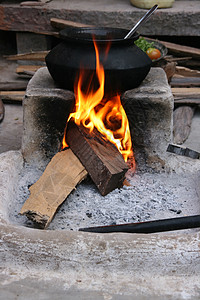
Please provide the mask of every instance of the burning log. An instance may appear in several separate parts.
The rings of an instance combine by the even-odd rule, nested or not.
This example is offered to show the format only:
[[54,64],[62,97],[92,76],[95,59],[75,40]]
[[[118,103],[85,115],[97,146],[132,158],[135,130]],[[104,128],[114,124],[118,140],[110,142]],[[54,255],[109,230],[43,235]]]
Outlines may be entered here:
[[54,216],[58,208],[76,186],[79,183],[87,177],[87,172],[78,159],[69,148],[64,151],[60,152],[55,155],[48,165],[43,174],[37,182],[30,187],[30,197],[26,201],[21,209],[20,214],[25,215],[30,219],[38,224],[42,228],[46,228],[49,224]]
[[123,224],[115,225],[101,226],[85,228],[80,228],[79,231],[91,232],[100,233],[123,232],[130,233],[152,233],[168,231],[179,230],[194,228],[196,228],[200,227],[200,215],[193,215],[195,216],[190,216],[184,217],[174,218],[159,220],[136,223]]
[[82,126],[77,126],[74,122],[70,121],[67,126],[66,141],[72,150],[79,159],[86,169],[94,182],[103,196],[107,194],[116,188],[121,187],[123,184],[125,174],[128,169],[128,167],[123,158],[121,154],[118,150],[112,143],[107,140],[105,140],[97,130],[93,130],[90,134],[87,129]]

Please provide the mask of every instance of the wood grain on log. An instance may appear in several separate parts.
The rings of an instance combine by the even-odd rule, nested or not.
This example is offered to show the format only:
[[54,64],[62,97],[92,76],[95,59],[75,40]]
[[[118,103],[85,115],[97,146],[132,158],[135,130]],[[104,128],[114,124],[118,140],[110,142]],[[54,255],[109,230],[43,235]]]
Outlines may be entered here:
[[111,143],[102,138],[102,137],[96,129],[91,134],[84,127],[78,126],[71,120],[68,124],[66,136],[66,140],[71,149],[80,160],[85,167],[94,182],[102,195],[106,195],[107,194],[116,188],[121,187],[125,178],[125,174],[128,169],[128,167],[123,158],[121,154],[115,146]]
[[76,185],[86,178],[87,172],[76,156],[73,153],[69,148],[63,151],[56,154],[52,159],[46,168],[43,174],[37,182],[30,187],[30,197],[26,201],[21,209],[20,214],[25,215],[30,219],[35,222],[43,228],[47,228],[58,208],[63,202],[71,192],[71,191],[75,189]]
[[181,106],[176,109],[175,110],[173,116],[174,128],[173,126],[174,139],[174,143],[177,144],[182,144],[188,137],[190,132],[192,120],[194,113],[194,108],[193,108],[189,106]]

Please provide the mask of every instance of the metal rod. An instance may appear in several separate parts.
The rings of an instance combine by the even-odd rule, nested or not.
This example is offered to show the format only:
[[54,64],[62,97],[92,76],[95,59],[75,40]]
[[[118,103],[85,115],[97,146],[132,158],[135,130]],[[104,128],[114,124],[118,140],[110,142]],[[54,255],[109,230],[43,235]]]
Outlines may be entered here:
[[139,27],[149,19],[152,14],[158,7],[158,5],[154,5],[139,21],[137,23],[128,33],[124,38],[125,39],[129,38],[136,32]]
[[100,233],[123,232],[130,233],[152,233],[168,231],[179,230],[187,229],[196,228],[200,227],[200,215],[193,215],[195,216],[190,216],[174,218],[150,221],[136,223],[132,223],[115,225],[101,226],[84,228],[80,228],[79,231],[91,232]]

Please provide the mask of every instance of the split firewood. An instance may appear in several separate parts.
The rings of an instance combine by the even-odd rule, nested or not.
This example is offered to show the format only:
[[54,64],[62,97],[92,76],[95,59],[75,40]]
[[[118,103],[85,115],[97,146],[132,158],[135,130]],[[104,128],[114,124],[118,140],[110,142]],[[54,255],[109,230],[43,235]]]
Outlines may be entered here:
[[12,91],[25,90],[27,86],[28,82],[29,81],[22,80],[21,81],[7,82],[0,82],[0,91]]
[[26,201],[21,209],[20,214],[25,215],[34,222],[35,222],[42,228],[46,228],[49,224],[54,216],[59,206],[64,202],[67,197],[83,179],[85,179],[87,175],[87,172],[84,167],[70,149],[67,149],[63,151],[56,154],[52,159],[46,168],[43,174],[38,181],[29,188],[30,192],[30,197]]
[[92,131],[94,132],[89,133],[87,129],[82,126],[77,126],[74,122],[70,121],[67,126],[66,140],[71,149],[80,160],[85,167],[92,179],[103,196],[107,194],[116,188],[122,187],[125,176],[125,174],[128,169],[128,167],[123,158],[121,154],[115,146],[110,142],[104,139],[97,130]]
[[170,83],[171,87],[200,87],[200,77],[186,77],[178,76],[180,77],[173,76],[171,79]]
[[167,60],[169,62],[174,62],[178,63],[182,61],[185,61],[192,60],[192,57],[188,56],[190,57],[186,56],[188,57],[175,57],[171,55],[167,55],[165,56],[165,60]]
[[200,71],[191,69],[190,68],[186,68],[181,66],[176,66],[175,73],[177,75],[189,77],[200,77]]
[[172,92],[173,95],[175,99],[186,99],[184,98],[193,99],[200,99],[200,88],[198,87],[187,88],[181,87],[173,87],[175,88],[171,88]]
[[0,98],[4,101],[2,102],[7,102],[20,101],[20,103],[23,99],[25,94],[25,91],[0,91]]
[[200,105],[200,96],[199,99],[191,98],[192,99],[188,98],[180,98],[174,99],[174,102],[175,106],[180,105],[184,105],[182,104],[187,105],[193,106]]
[[178,61],[179,66],[181,66],[194,69],[200,69],[200,60],[196,60],[192,59],[190,60],[182,61],[182,59],[179,63]]
[[158,41],[161,43],[166,47],[168,48],[168,52],[174,54],[178,55],[179,56],[190,56],[195,59],[200,59],[200,49],[192,47],[181,45],[169,42],[163,41]]
[[7,60],[24,60],[41,61],[45,61],[45,59],[46,55],[50,52],[48,50],[46,51],[40,51],[27,53],[19,54],[14,55],[4,56]]
[[176,144],[181,144],[188,138],[191,128],[192,119],[194,114],[194,108],[193,108],[189,106],[181,106],[177,108],[176,108],[173,114],[173,118],[174,128],[173,126],[174,142]]
[[60,30],[65,28],[68,27],[94,27],[94,25],[90,25],[81,23],[68,20],[61,19],[55,18],[51,18],[50,20],[52,27],[53,27]]
[[16,70],[16,73],[20,75],[28,75],[33,76],[34,74],[39,68],[43,67],[45,66],[33,65],[19,65]]

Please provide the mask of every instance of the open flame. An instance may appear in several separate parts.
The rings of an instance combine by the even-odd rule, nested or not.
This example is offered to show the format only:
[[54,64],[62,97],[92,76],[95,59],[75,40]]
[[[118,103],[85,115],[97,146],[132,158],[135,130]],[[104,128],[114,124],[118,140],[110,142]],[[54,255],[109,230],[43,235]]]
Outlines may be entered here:
[[[105,74],[103,66],[100,62],[99,57],[99,52],[96,44],[94,40],[94,44],[96,55],[96,76],[98,80],[99,86],[94,92],[94,87],[92,84],[93,79],[91,77],[88,83],[87,88],[85,88],[85,73],[84,69],[81,70],[78,78],[78,82],[76,83],[74,88],[75,96],[75,112],[70,114],[67,122],[72,118],[76,124],[85,126],[91,132],[93,131],[94,127],[101,133],[103,137],[113,143],[118,149],[121,153],[125,161],[130,157],[133,159],[132,146],[130,131],[127,117],[120,100],[120,96],[118,95],[108,99],[104,98],[104,92]],[[63,149],[67,146],[64,135],[63,142]]]

